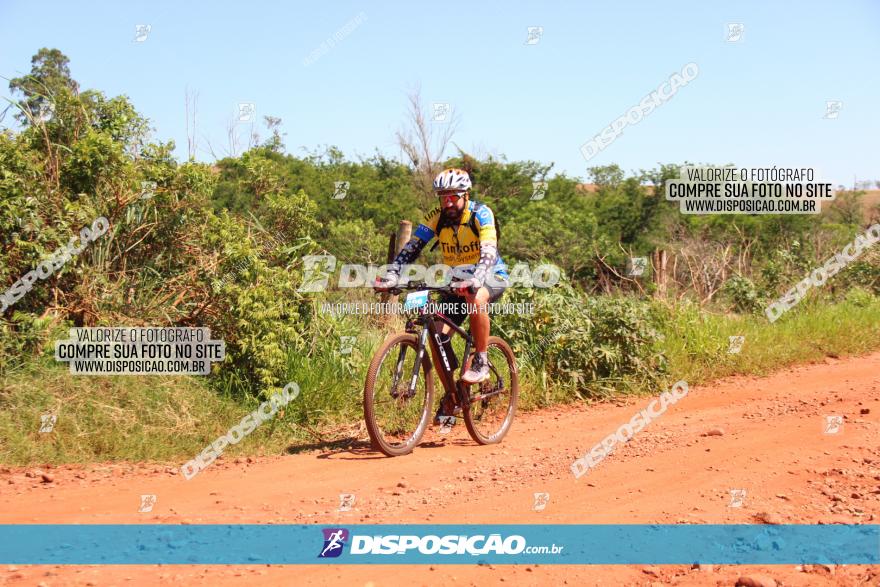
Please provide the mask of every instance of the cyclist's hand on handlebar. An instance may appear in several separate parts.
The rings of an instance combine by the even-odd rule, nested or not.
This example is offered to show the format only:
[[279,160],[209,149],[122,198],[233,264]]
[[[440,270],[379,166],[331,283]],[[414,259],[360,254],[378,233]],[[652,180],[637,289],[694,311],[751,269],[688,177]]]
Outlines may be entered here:
[[466,293],[474,294],[478,291],[480,287],[476,279],[470,279],[451,283],[450,286],[458,296],[465,297]]
[[397,277],[393,274],[389,274],[384,277],[377,277],[373,285],[373,289],[377,292],[387,292],[392,289],[398,285],[398,281]]

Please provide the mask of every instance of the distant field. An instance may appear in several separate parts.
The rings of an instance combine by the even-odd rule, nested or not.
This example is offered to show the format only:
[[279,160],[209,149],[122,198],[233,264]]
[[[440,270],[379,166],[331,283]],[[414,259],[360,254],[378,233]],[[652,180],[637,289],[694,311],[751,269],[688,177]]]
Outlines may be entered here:
[[879,220],[880,214],[880,195],[880,189],[866,191],[863,201],[866,221],[872,219],[872,214],[875,219]]

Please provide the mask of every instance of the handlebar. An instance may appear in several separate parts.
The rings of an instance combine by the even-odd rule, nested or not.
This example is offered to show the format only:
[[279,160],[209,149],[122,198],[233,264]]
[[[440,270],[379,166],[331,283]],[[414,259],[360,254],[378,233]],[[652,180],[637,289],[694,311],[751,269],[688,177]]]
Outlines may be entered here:
[[[419,281],[417,282],[408,282],[405,284],[400,284],[388,289],[387,292],[392,295],[398,295],[406,291],[436,291],[446,293],[455,293],[457,290],[449,285],[443,286],[429,286],[423,281]],[[469,286],[470,293],[475,293],[473,290],[473,286]]]

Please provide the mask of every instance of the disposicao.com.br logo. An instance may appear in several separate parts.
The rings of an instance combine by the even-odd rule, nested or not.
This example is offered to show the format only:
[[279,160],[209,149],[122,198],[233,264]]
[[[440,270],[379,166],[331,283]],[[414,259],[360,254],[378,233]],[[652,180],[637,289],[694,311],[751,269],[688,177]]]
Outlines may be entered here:
[[[408,535],[352,535],[349,553],[353,555],[402,555],[410,553],[425,555],[470,555],[475,556],[491,554],[506,555],[529,554],[560,554],[565,546],[527,546],[525,537],[515,534],[504,537],[500,534],[493,533],[488,535]],[[323,546],[319,558],[339,557],[349,537],[349,530],[342,528],[321,529],[324,536]]]
[[[337,268],[337,258],[331,255],[307,255],[303,258],[303,281],[298,288],[299,292],[312,293],[325,291],[333,283],[333,287],[344,288],[371,288],[377,277],[385,277],[391,269],[399,272],[398,284],[423,281],[429,286],[436,287],[444,286],[455,280],[466,280],[471,278],[476,267],[473,263],[454,266],[439,264],[428,266],[416,264],[406,264],[398,267],[392,264],[380,265],[345,264],[340,267],[338,279],[335,284],[332,280]],[[510,269],[506,264],[502,267],[509,275],[496,274],[497,266],[486,276],[486,284],[494,286],[506,285],[529,288],[549,288],[557,284],[562,276],[561,268],[551,264],[542,264],[532,268],[526,263],[517,263]]]

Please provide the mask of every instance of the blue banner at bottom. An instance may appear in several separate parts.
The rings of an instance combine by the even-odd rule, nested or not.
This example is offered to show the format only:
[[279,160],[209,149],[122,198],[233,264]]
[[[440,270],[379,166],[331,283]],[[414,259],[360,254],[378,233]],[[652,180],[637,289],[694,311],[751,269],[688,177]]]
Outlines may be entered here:
[[716,564],[880,564],[880,525],[377,525],[158,525],[0,525],[0,564],[478,564]]

